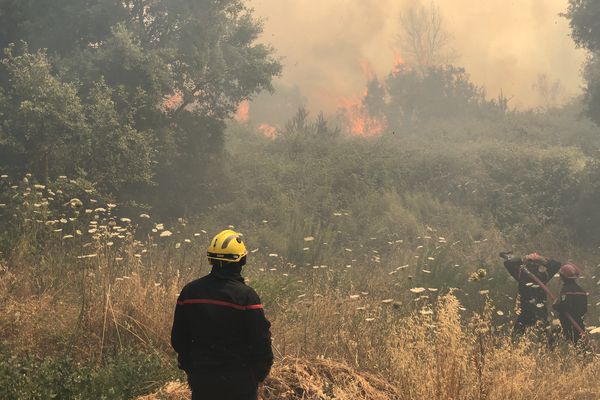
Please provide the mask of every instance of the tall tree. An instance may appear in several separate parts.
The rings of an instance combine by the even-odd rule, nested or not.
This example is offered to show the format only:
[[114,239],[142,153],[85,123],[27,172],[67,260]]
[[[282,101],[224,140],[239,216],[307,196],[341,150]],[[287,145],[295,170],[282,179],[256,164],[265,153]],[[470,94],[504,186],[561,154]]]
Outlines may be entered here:
[[[74,85],[81,100],[85,103],[98,96],[106,106],[109,95],[112,107],[107,119],[117,124],[111,130],[125,136],[144,137],[144,143],[151,143],[158,162],[155,169],[158,186],[157,195],[171,190],[179,201],[170,203],[175,206],[174,212],[180,212],[182,204],[201,203],[209,191],[209,169],[215,159],[222,158],[224,121],[233,114],[241,101],[249,99],[265,89],[271,90],[271,79],[280,73],[281,65],[273,56],[273,49],[257,42],[263,28],[241,0],[59,0],[49,3],[44,0],[4,0],[0,11],[0,45],[22,40],[29,41],[31,49],[47,48],[48,60],[62,82]],[[87,122],[100,125],[97,132],[107,132],[107,126],[101,124],[102,117]],[[8,85],[0,74],[0,86]]]
[[79,175],[93,182],[105,193],[118,193],[130,187],[151,182],[152,151],[148,138],[136,131],[129,122],[119,117],[112,99],[112,90],[102,82],[97,83],[86,98],[82,99],[75,84],[64,81],[53,72],[47,55],[42,51],[31,53],[25,48],[20,55],[14,55],[11,49],[1,61],[0,70],[6,78],[6,84],[0,87],[0,113],[2,120],[0,127],[0,161],[14,173],[32,172],[40,179],[47,180],[62,174]]
[[389,98],[387,105],[387,118],[392,127],[416,121],[440,118],[452,118],[477,114],[484,111],[490,103],[485,98],[484,90],[471,82],[469,75],[461,68],[451,66],[431,67],[422,72],[405,66],[400,66],[397,70],[389,74],[385,81],[385,84]]
[[456,57],[456,53],[451,47],[451,35],[446,29],[440,9],[433,2],[426,6],[419,3],[400,16],[401,30],[398,39],[401,55],[411,68],[416,68],[420,73],[425,73],[429,68],[442,66],[450,63],[454,61]]
[[586,82],[585,92],[585,96],[587,108],[587,115],[598,124],[600,124],[600,2],[596,0],[569,0],[568,11],[564,14],[569,20],[573,39],[578,46],[587,49],[590,53],[588,60],[584,69],[584,78]]
[[16,57],[8,50],[0,65],[9,84],[0,88],[3,100],[0,104],[0,113],[3,121],[0,127],[0,134],[3,139],[0,148],[5,163],[7,159],[11,164],[22,167],[31,172],[36,172],[41,179],[47,180],[49,176],[59,173],[76,172],[73,163],[79,153],[77,147],[84,145],[87,139],[87,128],[85,121],[84,108],[77,94],[76,85],[62,81],[51,73],[51,66],[45,54],[40,52],[34,54],[26,53]]
[[569,5],[567,11],[564,15],[568,18],[572,32],[572,37],[577,45],[592,51],[600,51],[600,3],[595,0],[569,0]]
[[32,49],[47,48],[53,53],[64,55],[69,53],[76,49],[82,48],[95,44],[101,43],[110,32],[111,26],[126,17],[126,10],[120,0],[54,0],[50,1],[38,0],[0,0],[0,48],[6,48],[8,44],[23,41],[27,41]]

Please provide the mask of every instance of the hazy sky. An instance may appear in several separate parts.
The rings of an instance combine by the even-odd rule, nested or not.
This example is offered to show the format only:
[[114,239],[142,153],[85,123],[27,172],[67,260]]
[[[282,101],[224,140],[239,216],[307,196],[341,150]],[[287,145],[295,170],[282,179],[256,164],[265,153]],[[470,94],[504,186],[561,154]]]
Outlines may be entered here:
[[[380,77],[385,76],[392,68],[398,51],[397,38],[400,31],[400,14],[418,0],[248,0],[258,16],[265,19],[264,39],[275,47],[284,64],[282,84],[297,85],[308,99],[310,108],[332,110],[336,107],[336,99],[343,96],[359,96],[365,90],[365,69],[369,68]],[[452,46],[460,56],[455,64],[465,67],[474,82],[485,87],[489,96],[494,97],[502,90],[507,97],[514,96],[509,104],[520,108],[538,105],[540,100],[531,87],[539,74],[546,74],[550,80],[560,79],[566,94],[571,96],[580,93],[580,68],[585,56],[584,52],[576,49],[570,37],[567,20],[557,15],[566,9],[567,0],[440,0],[435,3],[440,7],[447,29],[453,37]]]

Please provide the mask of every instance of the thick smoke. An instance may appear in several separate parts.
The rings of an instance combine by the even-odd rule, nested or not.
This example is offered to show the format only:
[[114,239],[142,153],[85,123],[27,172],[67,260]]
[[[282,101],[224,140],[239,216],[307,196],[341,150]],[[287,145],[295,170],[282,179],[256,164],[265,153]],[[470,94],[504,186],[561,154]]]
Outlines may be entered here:
[[[399,52],[397,37],[400,31],[400,14],[420,1],[414,0],[253,0],[248,3],[255,9],[257,15],[265,19],[265,39],[276,48],[284,63],[284,74],[280,83],[289,86],[298,86],[306,97],[310,108],[332,111],[337,107],[336,98],[360,95],[364,91],[366,74],[373,72],[382,78],[391,70]],[[576,49],[570,37],[567,21],[558,14],[566,9],[567,0],[489,0],[483,1],[459,0],[436,1],[442,13],[447,29],[452,36],[452,45],[459,56],[455,63],[465,67],[474,82],[485,87],[489,97],[496,97],[501,91],[511,99],[510,105],[519,108],[538,107],[544,102],[532,87],[540,74],[545,74],[550,82],[561,81],[563,100],[581,92],[580,68],[585,56],[584,52]]]

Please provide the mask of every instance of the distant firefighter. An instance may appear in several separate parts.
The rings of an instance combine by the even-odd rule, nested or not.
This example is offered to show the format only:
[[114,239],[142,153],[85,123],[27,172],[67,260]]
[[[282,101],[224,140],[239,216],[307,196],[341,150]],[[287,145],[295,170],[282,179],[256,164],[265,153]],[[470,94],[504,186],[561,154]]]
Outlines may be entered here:
[[179,367],[186,372],[191,390],[193,400],[256,400],[259,383],[267,377],[273,362],[271,343],[270,324],[265,316],[260,298],[252,288],[246,285],[241,275],[241,271],[246,262],[247,251],[241,235],[231,230],[226,230],[221,232],[212,239],[208,248],[208,258],[212,266],[210,274],[187,284],[182,290],[177,301],[171,337],[172,345],[178,355]]
[[515,322],[512,334],[514,339],[518,339],[528,328],[537,327],[548,329],[548,319],[547,297],[546,293],[539,283],[547,284],[558,271],[561,265],[558,261],[546,259],[537,253],[532,253],[522,258],[515,257],[509,252],[503,252],[499,254],[504,260],[504,266],[511,275],[518,283],[519,311],[519,315]]
[[558,300],[552,307],[558,312],[563,333],[565,338],[574,344],[578,344],[581,338],[585,328],[583,318],[587,311],[587,298],[588,294],[575,282],[576,278],[580,277],[580,272],[577,266],[571,263],[567,263],[561,267],[559,271],[560,277],[563,283]]

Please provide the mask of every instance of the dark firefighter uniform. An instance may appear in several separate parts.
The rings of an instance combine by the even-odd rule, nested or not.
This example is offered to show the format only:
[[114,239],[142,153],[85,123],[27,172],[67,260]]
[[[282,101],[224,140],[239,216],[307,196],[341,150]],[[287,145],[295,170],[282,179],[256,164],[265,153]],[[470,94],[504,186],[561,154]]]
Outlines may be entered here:
[[[211,273],[186,285],[183,289],[177,301],[171,337],[172,345],[178,355],[179,366],[187,373],[193,400],[256,400],[259,383],[263,381],[269,373],[273,360],[271,345],[270,324],[265,316],[259,296],[253,289],[245,284],[241,274],[241,268],[245,261],[246,254],[244,245],[243,251],[238,251],[234,262],[211,259],[213,266]],[[239,235],[232,231],[225,231],[215,237],[221,239],[230,235]]]
[[[552,306],[559,314],[559,318],[564,336],[568,340],[576,344],[581,338],[580,328],[583,332],[585,329],[583,317],[587,311],[587,298],[588,294],[575,282],[575,278],[579,276],[577,267],[572,264],[567,264],[561,267],[560,274],[564,284],[561,289],[558,302]],[[571,315],[572,321],[566,316]],[[573,324],[573,320],[578,326],[578,327]]]
[[547,317],[548,313],[547,304],[547,296],[545,292],[535,281],[529,274],[530,273],[539,279],[543,284],[547,284],[558,271],[562,263],[552,260],[548,260],[534,253],[523,258],[508,257],[503,264],[510,274],[518,283],[518,292],[520,307],[520,313],[515,323],[513,330],[513,337],[517,337],[523,334],[528,327],[534,327],[539,321],[545,328],[547,325]]

